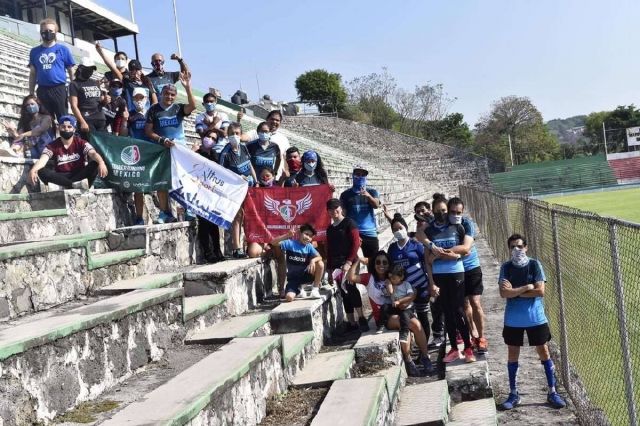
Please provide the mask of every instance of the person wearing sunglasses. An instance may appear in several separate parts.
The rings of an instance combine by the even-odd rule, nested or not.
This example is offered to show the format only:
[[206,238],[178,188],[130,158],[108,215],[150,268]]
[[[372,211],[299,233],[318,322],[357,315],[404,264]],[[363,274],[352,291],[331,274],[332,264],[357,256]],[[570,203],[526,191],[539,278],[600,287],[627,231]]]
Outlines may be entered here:
[[190,75],[191,73],[189,68],[182,58],[175,54],[175,53],[171,55],[171,59],[177,61],[180,65],[180,71],[169,72],[164,70],[165,61],[163,55],[159,53],[154,53],[151,58],[151,64],[153,71],[146,76],[151,82],[157,94],[162,94],[162,88],[167,85],[173,85],[179,81],[181,77],[181,73],[184,75]]
[[[351,266],[347,274],[347,281],[354,284],[361,284],[366,286],[375,321],[378,321],[381,314],[380,307],[386,304],[391,304],[391,300],[386,291],[386,281],[389,277],[390,268],[392,264],[391,259],[384,250],[380,250],[375,255],[368,259],[364,258],[358,258]],[[414,317],[410,322],[409,327],[414,336],[423,359],[428,356],[427,340],[423,329],[418,319]],[[409,338],[407,342],[400,344],[407,373],[410,376],[415,377],[422,376],[411,357],[411,339]],[[398,315],[390,315],[386,327],[389,330],[401,330],[400,319]],[[368,272],[363,274],[358,274],[361,263],[366,263]]]

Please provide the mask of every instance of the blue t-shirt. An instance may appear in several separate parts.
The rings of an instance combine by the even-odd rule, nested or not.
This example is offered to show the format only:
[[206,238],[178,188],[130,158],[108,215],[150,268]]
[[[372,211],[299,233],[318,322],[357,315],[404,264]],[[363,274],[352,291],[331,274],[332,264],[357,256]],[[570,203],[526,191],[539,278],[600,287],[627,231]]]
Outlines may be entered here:
[[[426,229],[426,234],[429,240],[439,247],[445,249],[450,249],[458,245],[461,245],[464,238],[463,230],[461,225],[452,225],[448,222],[440,228],[434,220]],[[436,259],[433,263],[432,270],[433,274],[446,274],[464,272],[464,266],[461,259],[455,260],[450,260]]]
[[[478,267],[480,267],[480,262],[478,254],[474,243],[472,246],[470,254],[462,259],[465,271],[469,271]],[[475,239],[475,225],[471,219],[463,216],[462,220],[462,224],[465,231],[466,235],[471,237]]]
[[[508,298],[506,305],[504,319],[504,325],[512,327],[531,327],[541,325],[548,322],[544,311],[544,307],[542,297],[528,298],[519,296],[514,298]],[[530,284],[534,284],[538,282],[546,282],[546,278],[542,266],[538,260],[530,258],[528,263],[521,267],[513,265],[511,261],[505,262],[501,267],[499,278],[499,282],[506,279],[510,282],[513,288],[521,287]]]
[[146,137],[145,131],[145,127],[147,120],[146,115],[133,110],[129,112],[129,118],[127,123],[129,130],[129,136],[136,139],[141,140],[152,142],[151,140]]
[[228,169],[241,176],[246,176],[249,180],[249,186],[253,186],[253,179],[251,173],[251,168],[250,155],[245,144],[239,144],[237,152],[233,151],[231,144],[227,144],[220,153],[220,165]]
[[175,84],[180,78],[180,72],[163,72],[162,74],[158,74],[155,70],[148,74],[147,76],[151,82],[158,97],[159,102],[162,95],[162,91],[163,87],[169,84]]
[[189,115],[185,113],[186,104],[174,103],[165,109],[160,102],[152,106],[148,113],[147,119],[147,123],[152,123],[154,131],[159,136],[174,140],[183,145],[186,143],[183,126],[184,117]]
[[287,269],[287,278],[288,284],[301,284],[301,281],[307,273],[307,267],[309,266],[311,259],[319,255],[317,251],[311,243],[304,245],[297,240],[289,239],[280,243],[281,250],[285,252],[285,256]]
[[36,81],[38,85],[45,87],[66,84],[66,69],[76,64],[69,49],[64,45],[57,43],[50,47],[37,46],[31,49],[29,61],[29,65],[35,67],[37,76]]
[[402,265],[405,269],[405,280],[417,289],[427,288],[428,284],[424,262],[424,253],[425,255],[424,245],[413,240],[411,238],[401,249],[398,242],[394,242],[389,248],[388,253],[394,265]]
[[[358,226],[360,235],[368,237],[377,237],[377,227],[374,213],[374,209],[369,203],[368,198],[355,192],[350,188],[342,193],[340,197],[341,204],[346,207],[346,216],[354,220]],[[367,187],[366,190],[374,199],[379,199],[379,194],[377,190]]]

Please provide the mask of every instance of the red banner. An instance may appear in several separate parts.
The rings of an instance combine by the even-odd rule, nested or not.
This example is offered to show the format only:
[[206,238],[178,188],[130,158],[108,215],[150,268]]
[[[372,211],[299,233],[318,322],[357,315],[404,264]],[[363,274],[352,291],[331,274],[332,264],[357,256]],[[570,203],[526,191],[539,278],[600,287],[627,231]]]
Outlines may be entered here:
[[332,198],[333,192],[330,185],[319,185],[287,188],[283,187],[261,188],[250,188],[244,202],[244,230],[247,242],[268,243],[277,237],[285,233],[293,227],[298,227],[306,223],[312,224],[318,233],[314,240],[319,241],[326,241],[326,230],[331,222],[326,210],[326,201]]

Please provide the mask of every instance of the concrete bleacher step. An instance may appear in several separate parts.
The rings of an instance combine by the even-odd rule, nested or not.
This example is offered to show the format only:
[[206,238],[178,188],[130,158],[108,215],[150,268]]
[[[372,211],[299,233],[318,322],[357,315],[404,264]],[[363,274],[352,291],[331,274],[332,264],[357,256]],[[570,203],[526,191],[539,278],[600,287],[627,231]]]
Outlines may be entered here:
[[39,210],[24,212],[0,213],[0,221],[6,221],[23,219],[44,218],[60,216],[66,216],[68,213],[66,208],[62,209]]
[[[270,319],[272,332],[280,334],[314,330],[320,331],[326,335],[330,335],[330,330],[323,330],[327,326],[332,328],[343,319],[338,316],[342,314],[342,309],[337,309],[337,316],[333,317],[327,314],[327,309],[331,307],[330,312],[336,312],[336,288],[328,285],[320,288],[321,298],[317,299],[311,298],[299,299],[286,303],[282,303],[277,307],[271,311],[271,315]],[[326,324],[327,319],[333,319],[334,323]]]
[[356,354],[356,358],[359,363],[365,361],[384,361],[398,365],[402,362],[402,357],[399,345],[399,332],[396,330],[388,330],[379,334],[376,333],[376,327],[375,320],[372,316],[369,321],[369,331],[362,333],[353,348]]
[[127,262],[145,256],[147,250],[143,249],[132,249],[130,250],[124,250],[105,253],[94,255],[96,254],[91,254],[88,259],[88,270],[92,270]]
[[315,356],[293,380],[291,384],[292,388],[309,388],[326,387],[336,380],[342,379],[350,377],[350,372],[355,362],[355,353],[351,350],[321,353]]
[[280,362],[274,362],[280,359],[281,341],[280,335],[249,338],[237,338],[149,393],[143,398],[127,406],[102,424],[106,426],[138,425],[185,424],[193,420],[195,424],[204,424],[205,417],[211,423],[218,419],[219,424],[257,424],[264,415],[265,402],[270,393],[277,393],[283,377]]
[[452,401],[457,402],[476,400],[492,397],[493,393],[489,373],[489,367],[485,355],[478,354],[476,362],[470,363],[466,363],[464,359],[460,359],[446,365],[446,381],[449,387],[449,391]]
[[413,385],[404,387],[401,391],[399,408],[397,414],[394,425],[399,426],[445,426],[448,421],[448,414],[450,410],[450,400],[446,380]]
[[357,426],[382,425],[387,424],[388,408],[388,398],[383,377],[368,377],[364,378],[338,380],[334,382],[322,403],[318,412],[312,421],[311,426]]
[[102,288],[97,291],[97,294],[111,296],[141,289],[152,289],[173,286],[179,286],[182,282],[182,273],[167,273],[163,274],[150,274],[135,278],[120,281]]
[[196,317],[201,315],[216,307],[224,308],[227,301],[227,296],[224,294],[210,294],[212,295],[207,295],[187,297],[184,298],[183,311],[183,322],[185,323]]
[[[259,314],[251,314],[233,317],[208,327],[185,340],[185,344],[222,344],[227,343],[233,339],[239,337],[249,337],[255,335],[256,332],[260,333],[259,329],[264,329],[266,324],[268,329],[269,313],[261,313]],[[268,334],[268,330],[262,334]],[[206,296],[197,296],[200,297],[208,297]]]
[[302,352],[308,344],[313,342],[314,338],[314,331],[305,331],[307,332],[302,332],[282,334],[283,342],[283,358],[285,365],[288,365],[292,359]]
[[495,401],[493,398],[484,398],[479,400],[464,402],[454,405],[451,410],[450,423],[449,421],[448,426],[494,426],[498,425]]

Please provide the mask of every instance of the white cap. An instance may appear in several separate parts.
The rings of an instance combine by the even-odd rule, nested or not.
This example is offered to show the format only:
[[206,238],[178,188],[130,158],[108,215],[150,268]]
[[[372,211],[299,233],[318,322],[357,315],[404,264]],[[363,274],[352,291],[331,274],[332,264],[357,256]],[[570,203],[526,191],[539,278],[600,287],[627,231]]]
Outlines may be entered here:
[[145,95],[143,96],[148,97],[148,93],[146,89],[140,87],[136,87],[132,92],[132,98],[140,94]]
[[82,57],[80,64],[81,65],[85,67],[90,67],[97,68],[94,61],[91,58],[87,57]]

